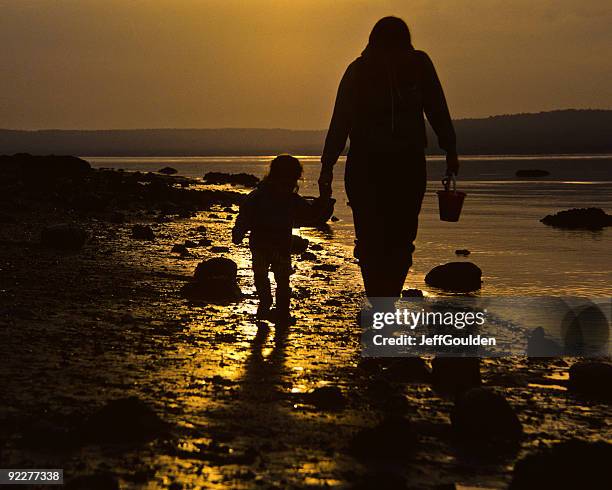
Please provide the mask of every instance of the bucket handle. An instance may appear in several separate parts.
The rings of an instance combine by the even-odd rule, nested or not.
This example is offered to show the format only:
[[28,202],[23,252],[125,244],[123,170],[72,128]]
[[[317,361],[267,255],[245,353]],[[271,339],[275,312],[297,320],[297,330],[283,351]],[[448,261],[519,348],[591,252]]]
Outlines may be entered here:
[[452,183],[452,192],[456,192],[456,178],[454,174],[446,174],[441,181],[444,187],[445,191],[449,191]]

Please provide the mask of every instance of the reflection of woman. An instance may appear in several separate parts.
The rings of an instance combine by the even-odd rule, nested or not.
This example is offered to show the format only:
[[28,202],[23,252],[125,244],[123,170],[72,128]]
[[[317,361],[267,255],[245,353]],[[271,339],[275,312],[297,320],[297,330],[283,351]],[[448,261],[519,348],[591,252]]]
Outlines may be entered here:
[[366,294],[370,297],[399,297],[412,262],[413,242],[416,236],[419,214],[426,184],[426,175],[424,149],[426,145],[424,113],[438,136],[439,144],[447,153],[447,172],[456,173],[458,168],[454,131],[442,88],[433,65],[427,54],[413,48],[408,27],[400,18],[386,17],[377,22],[370,35],[369,42],[361,56],[349,65],[341,81],[322,157],[322,166],[319,184],[322,196],[330,195],[334,166],[350,135],[350,145],[345,174],[345,187],[353,213],[356,238],[355,254],[359,258]]

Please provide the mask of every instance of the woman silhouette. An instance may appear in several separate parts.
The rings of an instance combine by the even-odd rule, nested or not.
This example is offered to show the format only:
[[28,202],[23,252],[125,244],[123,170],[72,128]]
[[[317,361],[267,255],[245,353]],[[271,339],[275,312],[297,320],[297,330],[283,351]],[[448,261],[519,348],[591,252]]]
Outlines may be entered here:
[[434,67],[426,53],[413,49],[408,25],[397,17],[385,17],[377,22],[370,35],[368,45],[359,57],[349,65],[340,83],[321,161],[322,165],[319,185],[321,196],[331,196],[333,167],[351,137],[345,173],[345,187],[353,215],[356,236],[355,255],[359,261],[367,297],[399,297],[412,261],[419,214],[426,184],[425,148],[427,144],[424,117],[424,113],[438,137],[440,147],[446,151],[447,173],[457,173],[458,163],[454,129],[442,88]]

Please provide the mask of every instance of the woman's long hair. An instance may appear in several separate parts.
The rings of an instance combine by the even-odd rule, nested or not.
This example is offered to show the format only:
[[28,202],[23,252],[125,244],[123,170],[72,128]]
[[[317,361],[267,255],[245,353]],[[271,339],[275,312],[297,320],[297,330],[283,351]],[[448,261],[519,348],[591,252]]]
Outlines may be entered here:
[[407,25],[402,19],[392,16],[381,18],[374,26],[370,34],[368,43],[362,54],[365,55],[381,55],[389,57],[402,53],[413,50],[410,31]]

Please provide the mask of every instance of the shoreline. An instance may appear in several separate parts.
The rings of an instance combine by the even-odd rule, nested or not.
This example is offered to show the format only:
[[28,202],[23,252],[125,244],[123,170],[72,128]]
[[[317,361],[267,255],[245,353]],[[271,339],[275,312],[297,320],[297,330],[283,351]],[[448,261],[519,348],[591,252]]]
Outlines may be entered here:
[[[355,438],[391,416],[410,418],[417,442],[410,446],[415,459],[403,460],[396,467],[417,487],[430,488],[449,483],[497,488],[510,482],[512,464],[550,441],[565,441],[575,437],[588,441],[607,440],[611,430],[606,424],[608,405],[571,394],[567,389],[568,370],[576,359],[530,360],[519,358],[482,360],[478,369],[483,386],[505,396],[525,428],[519,447],[508,454],[495,450],[467,461],[460,456],[450,420],[454,396],[439,390],[416,368],[395,359],[360,360],[359,328],[354,319],[361,300],[360,286],[352,279],[358,268],[353,259],[321,233],[322,250],[314,250],[314,263],[336,265],[336,273],[312,272],[313,262],[296,260],[293,282],[296,325],[284,333],[256,322],[248,248],[229,246],[231,221],[240,193],[193,193],[178,180],[139,175],[150,183],[176,183],[177,192],[165,190],[177,203],[130,191],[132,198],[122,201],[122,188],[136,185],[128,173],[94,171],[90,181],[52,178],[57,188],[98,189],[89,195],[103,199],[108,188],[123,208],[99,210],[95,201],[57,197],[46,179],[42,193],[37,180],[2,180],[4,212],[14,220],[1,227],[3,273],[0,277],[0,312],[5,402],[0,410],[0,450],[6,466],[27,467],[43,462],[51,467],[63,467],[66,482],[114,482],[129,487],[204,486],[210,488],[261,488],[280,482],[286,487],[333,484],[353,486],[373,476],[376,470],[355,456]],[[218,255],[211,247],[228,245],[229,252],[220,253],[236,261],[243,300],[226,304],[192,304],[179,293],[199,261]],[[122,428],[134,424],[130,410],[112,412],[113,402],[127,397],[140,400],[131,404],[137,419],[151,419],[150,410],[165,423],[163,431],[146,432],[146,442],[128,439],[111,424],[103,435],[88,425],[111,411]],[[74,223],[84,228],[91,237],[80,251],[55,251],[39,245],[41,228],[61,221]],[[186,257],[170,252],[173,244],[203,237],[202,226],[212,245],[192,248]],[[133,224],[150,225],[155,240],[139,240],[132,237]],[[196,210],[191,207],[195,198],[220,199]],[[318,392],[328,386],[341,397]],[[426,374],[432,371],[431,360],[423,361]],[[123,221],[114,223],[115,211],[122,213]],[[124,183],[107,186],[117,178]],[[108,443],[110,435],[120,442]]]

